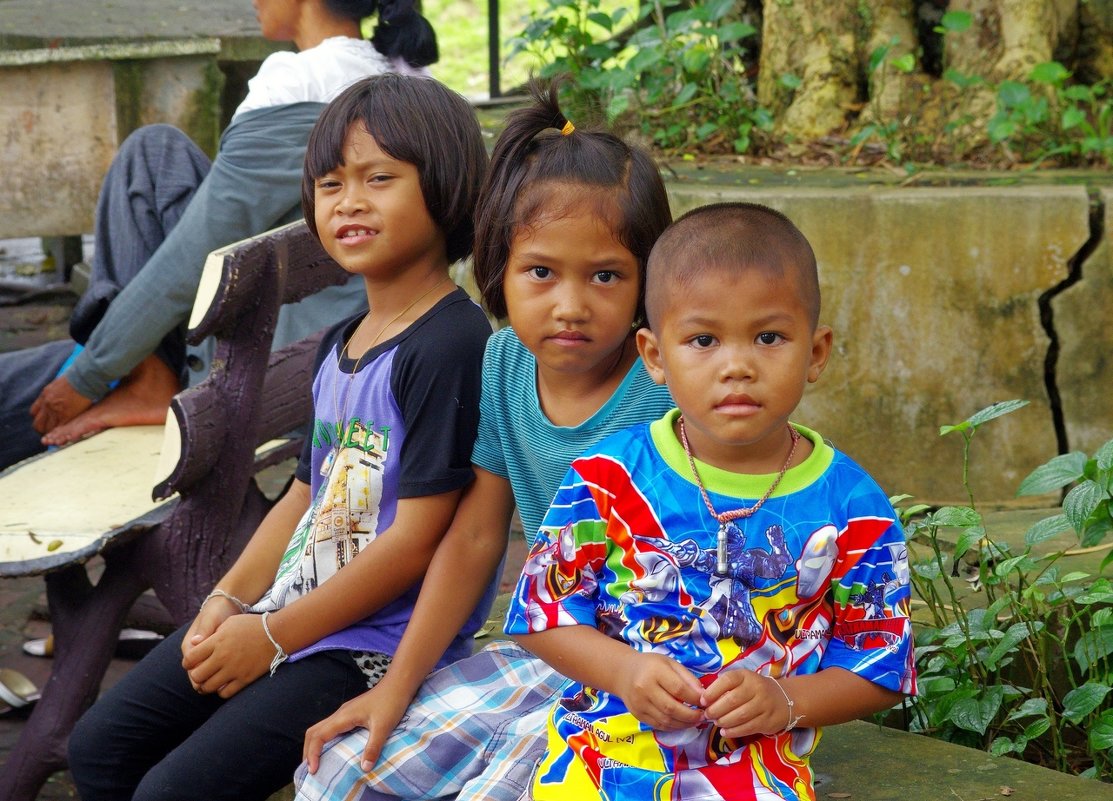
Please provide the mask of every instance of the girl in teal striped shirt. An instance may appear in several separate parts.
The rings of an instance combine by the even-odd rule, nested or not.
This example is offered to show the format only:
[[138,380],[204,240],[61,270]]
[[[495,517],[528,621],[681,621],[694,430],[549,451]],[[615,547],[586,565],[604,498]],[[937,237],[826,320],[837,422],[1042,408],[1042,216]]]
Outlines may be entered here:
[[[381,683],[306,732],[305,764],[295,778],[300,798],[351,798],[353,784],[362,784],[362,798],[431,798],[458,793],[458,799],[517,799],[523,792],[544,749],[544,717],[566,679],[512,643],[500,642],[425,679],[476,604],[491,604],[515,505],[530,544],[571,460],[605,436],[639,422],[656,419],[674,405],[666,390],[651,381],[637,353],[634,334],[643,323],[644,270],[651,247],[672,218],[662,180],[651,157],[608,133],[576,130],[560,111],[554,85],[545,93],[535,89],[535,104],[512,114],[495,147],[476,218],[474,273],[489,313],[510,323],[490,339],[484,358],[479,431],[472,458],[476,479],[468,489],[426,575],[419,600],[392,663]],[[327,740],[358,727],[355,731],[321,751]],[[473,702],[461,703],[461,689]]]

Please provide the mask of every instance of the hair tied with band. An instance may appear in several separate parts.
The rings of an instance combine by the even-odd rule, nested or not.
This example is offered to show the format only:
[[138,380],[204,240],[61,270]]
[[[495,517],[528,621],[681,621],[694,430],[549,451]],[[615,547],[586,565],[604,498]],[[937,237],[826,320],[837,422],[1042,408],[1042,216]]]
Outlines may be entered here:
[[566,120],[564,125],[561,130],[561,135],[566,136],[572,134],[575,130],[575,126],[570,120]]
[[379,7],[379,17],[381,21],[388,24],[392,24],[400,22],[409,16],[415,13],[414,3],[410,0],[380,0]]
[[429,23],[417,10],[413,0],[379,0],[378,5],[378,22],[371,40],[377,50],[389,58],[402,58],[413,68],[425,67],[438,61],[439,55],[435,33]]

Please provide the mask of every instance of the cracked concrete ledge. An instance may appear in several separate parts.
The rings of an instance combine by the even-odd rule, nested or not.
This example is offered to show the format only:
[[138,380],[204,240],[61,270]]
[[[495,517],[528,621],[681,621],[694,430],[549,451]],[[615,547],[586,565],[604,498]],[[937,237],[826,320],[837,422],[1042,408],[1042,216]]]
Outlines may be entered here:
[[[1017,485],[1031,470],[1059,452],[1061,438],[1068,449],[1092,450],[1113,435],[1113,402],[1110,398],[1113,328],[1108,323],[1113,302],[1113,254],[1106,240],[1097,240],[1091,220],[1091,200],[1084,186],[905,188],[790,188],[692,187],[670,183],[674,214],[721,199],[764,203],[787,213],[808,237],[817,253],[823,294],[823,320],[835,330],[835,349],[826,373],[806,395],[795,419],[813,426],[869,470],[889,493],[909,493],[929,502],[964,500],[961,437],[939,437],[939,425],[957,423],[993,402],[1018,398],[1031,401],[1028,407],[991,423],[977,433],[972,452],[971,482],[977,501],[1005,502],[1014,498]],[[1108,232],[1113,188],[1095,191]],[[1041,325],[1041,297],[1052,311],[1053,341]],[[1057,360],[1048,356],[1058,346]]]
[[1113,246],[1109,243],[1113,232],[1113,186],[1094,190],[1091,219],[1093,247],[1079,265],[1078,280],[1053,299],[1054,322],[1060,343],[1057,383],[1062,402],[1066,444],[1065,450],[1081,450],[1090,455],[1113,436],[1113,302]]

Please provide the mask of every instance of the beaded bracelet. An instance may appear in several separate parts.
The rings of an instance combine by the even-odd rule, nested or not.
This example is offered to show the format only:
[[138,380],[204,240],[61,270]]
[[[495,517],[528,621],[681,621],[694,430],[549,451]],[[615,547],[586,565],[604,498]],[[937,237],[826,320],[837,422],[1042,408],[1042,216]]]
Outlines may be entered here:
[[777,733],[783,734],[792,731],[806,715],[795,715],[794,710],[794,702],[780,682],[775,677],[769,677],[774,684],[779,688],[787,703],[788,711],[788,721],[786,727]]
[[276,652],[270,664],[270,675],[273,676],[278,666],[283,662],[287,660],[288,655],[279,643],[275,639],[270,630],[267,618],[271,612],[267,611],[262,613],[261,619],[264,632],[274,647]]
[[246,613],[249,606],[234,596],[221,589],[217,588],[211,591],[202,602],[201,608],[210,600],[215,597],[221,597],[230,601],[239,609],[240,613]]

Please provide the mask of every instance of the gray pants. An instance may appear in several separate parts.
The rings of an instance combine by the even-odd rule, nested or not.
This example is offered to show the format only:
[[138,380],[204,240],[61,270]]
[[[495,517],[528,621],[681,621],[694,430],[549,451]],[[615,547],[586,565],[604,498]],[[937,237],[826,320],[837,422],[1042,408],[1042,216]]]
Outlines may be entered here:
[[[137,130],[125,140],[105,176],[97,203],[94,239],[95,245],[89,288],[75,307],[70,322],[71,340],[62,340],[17,352],[0,354],[0,470],[44,450],[38,433],[31,427],[30,406],[45,386],[53,380],[77,343],[86,341],[115,295],[140,271],[178,221],[210,168],[211,161],[184,133],[169,125],[150,125]],[[183,331],[176,329],[161,343],[157,352],[175,372],[183,372],[185,351]]]

